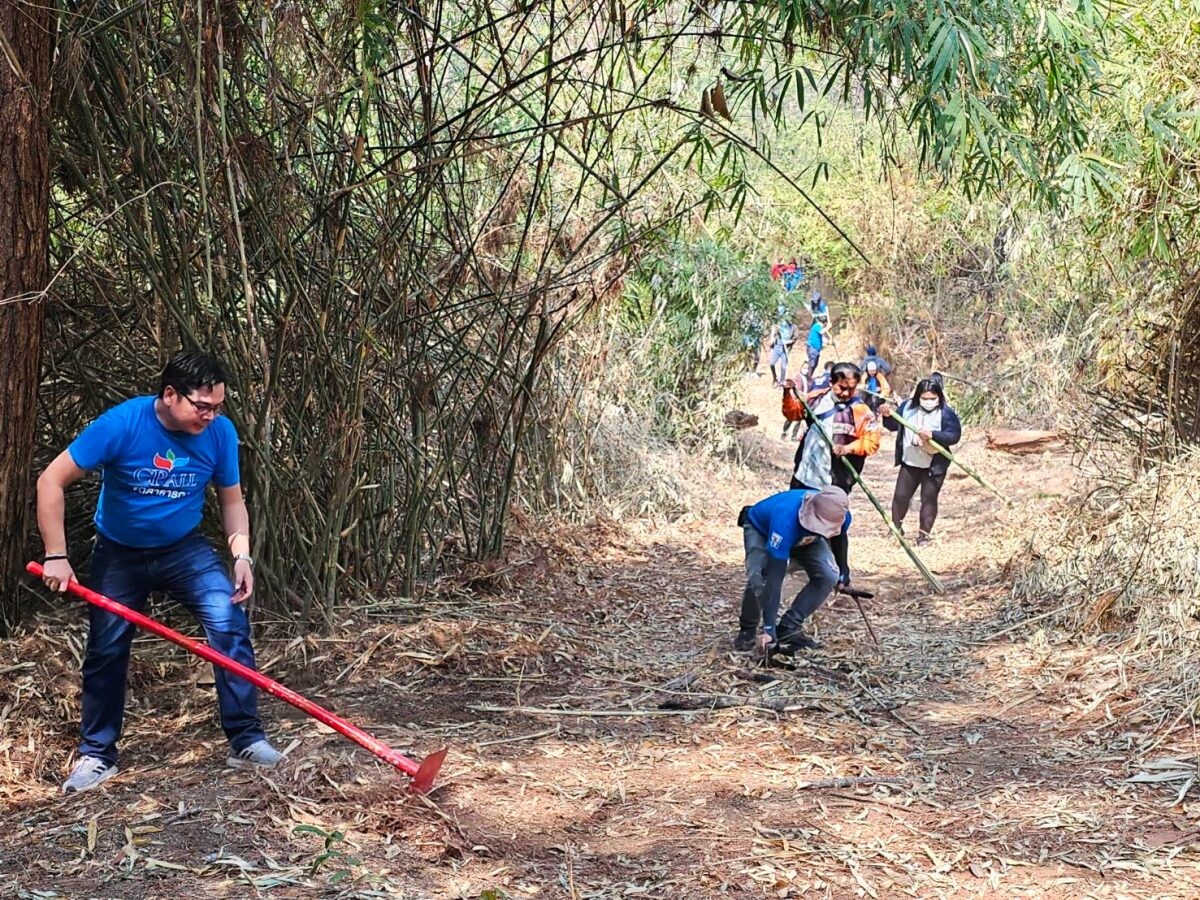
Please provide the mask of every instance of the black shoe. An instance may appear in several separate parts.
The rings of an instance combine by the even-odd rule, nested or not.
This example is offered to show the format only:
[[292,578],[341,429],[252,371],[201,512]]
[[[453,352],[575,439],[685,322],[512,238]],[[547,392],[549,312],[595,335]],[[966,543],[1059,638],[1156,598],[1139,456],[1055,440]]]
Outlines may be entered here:
[[735,651],[743,652],[753,650],[756,640],[756,632],[752,630],[744,630],[740,630],[733,642],[733,646]]
[[822,644],[806,634],[803,630],[798,628],[792,631],[785,632],[779,635],[777,652],[793,655],[800,650],[819,650],[824,648]]
[[928,533],[920,532],[916,542],[917,546],[924,546],[931,543],[931,537]]

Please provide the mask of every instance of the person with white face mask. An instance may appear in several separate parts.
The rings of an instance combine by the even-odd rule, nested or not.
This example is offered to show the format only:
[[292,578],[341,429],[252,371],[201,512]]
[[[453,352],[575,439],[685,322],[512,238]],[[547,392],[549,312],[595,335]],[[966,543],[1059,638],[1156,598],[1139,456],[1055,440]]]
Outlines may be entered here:
[[938,511],[938,498],[948,470],[949,460],[930,446],[931,440],[948,449],[961,440],[962,433],[960,419],[947,403],[940,380],[926,378],[918,383],[911,399],[904,401],[896,411],[898,415],[915,425],[915,429],[909,428],[893,417],[890,405],[884,404],[879,411],[887,429],[896,433],[895,464],[900,468],[892,502],[892,520],[900,531],[913,497],[919,487],[921,496],[917,545],[929,542]]

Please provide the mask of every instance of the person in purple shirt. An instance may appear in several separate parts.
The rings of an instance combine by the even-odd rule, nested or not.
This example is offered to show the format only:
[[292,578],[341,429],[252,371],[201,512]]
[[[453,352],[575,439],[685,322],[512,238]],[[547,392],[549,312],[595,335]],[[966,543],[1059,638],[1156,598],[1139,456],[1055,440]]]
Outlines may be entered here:
[[[65,489],[94,469],[101,472],[101,490],[94,519],[96,536],[87,586],[140,613],[152,591],[167,593],[199,619],[210,647],[248,667],[255,668],[246,603],[254,589],[248,514],[240,486],[237,432],[223,415],[227,376],[215,357],[201,352],[182,352],[171,358],[162,374],[157,395],[136,397],[109,409],[86,428],[38,478],[37,516],[45,551],[43,580],[51,590],[63,592],[74,578],[64,528]],[[116,615],[89,605],[89,636],[82,672],[81,742],[76,763],[62,788],[67,794],[96,787],[117,773],[117,744],[122,730],[127,672],[135,625]],[[283,757],[268,742],[257,709],[257,688],[244,679],[215,667],[215,680],[221,723],[232,748],[226,763],[236,767],[274,768]],[[234,572],[232,582],[227,565],[199,530],[208,484],[215,485]]]

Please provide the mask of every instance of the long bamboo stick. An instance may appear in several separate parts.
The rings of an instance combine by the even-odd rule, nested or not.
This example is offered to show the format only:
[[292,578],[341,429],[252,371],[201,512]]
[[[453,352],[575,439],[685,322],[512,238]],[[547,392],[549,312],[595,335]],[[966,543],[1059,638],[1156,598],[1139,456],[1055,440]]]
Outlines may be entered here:
[[[956,457],[950,450],[934,440],[930,439],[928,443],[932,448],[962,469],[983,487],[993,493],[1009,507],[1013,505],[1011,499],[1002,493],[973,468]],[[897,404],[883,395],[865,388],[860,388],[860,391],[885,400],[891,408],[889,415],[915,433],[919,431],[912,421],[900,415],[897,410]]]
[[850,473],[856,484],[862,488],[863,492],[879,514],[887,526],[933,590],[937,593],[944,593],[944,588],[940,581],[927,567],[905,539],[902,532],[892,521],[856,469],[843,457],[833,453],[834,446],[831,438],[820,421],[813,413],[805,398],[801,397],[801,401],[808,415],[810,421],[830,449],[833,458],[840,459]]

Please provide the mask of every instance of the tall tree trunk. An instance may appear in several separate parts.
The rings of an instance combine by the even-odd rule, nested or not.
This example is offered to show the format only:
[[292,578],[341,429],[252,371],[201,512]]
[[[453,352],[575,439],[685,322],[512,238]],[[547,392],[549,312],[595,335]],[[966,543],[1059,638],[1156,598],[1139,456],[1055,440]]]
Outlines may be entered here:
[[41,334],[44,306],[38,294],[48,281],[49,118],[52,4],[22,0],[0,0],[0,634],[19,617],[20,595],[16,588],[26,550],[41,353]]

